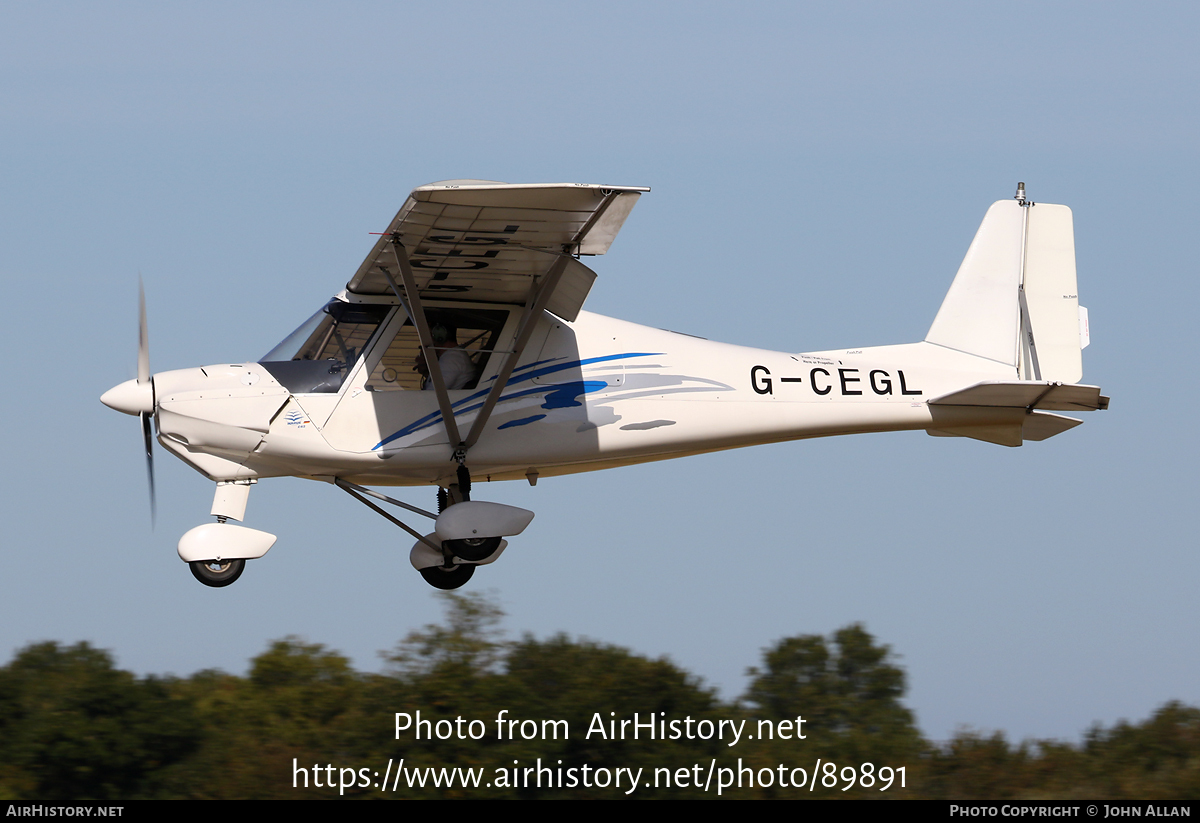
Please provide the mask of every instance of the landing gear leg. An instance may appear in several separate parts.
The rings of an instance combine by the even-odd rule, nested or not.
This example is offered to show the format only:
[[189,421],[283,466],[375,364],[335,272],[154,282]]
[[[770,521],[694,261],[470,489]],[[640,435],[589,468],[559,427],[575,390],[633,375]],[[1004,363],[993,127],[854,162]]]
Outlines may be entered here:
[[457,470],[458,489],[461,496],[462,501],[469,501],[471,489],[471,478],[469,470],[464,463],[460,463]]
[[[416,538],[419,542],[413,551],[423,555],[430,560],[440,555],[442,562],[438,565],[419,566],[418,570],[426,581],[436,588],[446,590],[460,588],[474,575],[475,565],[453,563],[455,555],[435,534],[424,536],[368,500],[362,495],[367,495],[401,507],[435,520],[438,516],[357,485],[338,479],[335,484],[372,509]],[[438,489],[438,507],[440,511],[463,500],[459,495],[459,484],[453,484],[447,489]],[[466,478],[469,485],[469,473]]]
[[255,478],[217,482],[211,513],[218,521],[189,530],[181,537],[178,548],[179,556],[188,563],[192,574],[201,583],[210,587],[223,587],[231,585],[243,574],[246,560],[262,557],[277,540],[274,535],[240,526],[228,525],[228,520],[244,521],[250,487],[258,482]]
[[[460,463],[456,473],[456,482],[451,484],[445,489],[439,489],[438,501],[439,505],[439,513],[450,506],[463,502],[470,502],[471,482],[470,472],[465,465]],[[446,500],[446,506],[442,507],[443,493]]]

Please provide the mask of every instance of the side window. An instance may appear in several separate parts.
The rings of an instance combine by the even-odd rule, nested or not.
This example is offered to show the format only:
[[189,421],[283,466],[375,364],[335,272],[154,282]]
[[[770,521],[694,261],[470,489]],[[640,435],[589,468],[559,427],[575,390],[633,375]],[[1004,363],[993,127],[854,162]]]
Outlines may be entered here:
[[416,331],[411,322],[407,319],[374,368],[365,386],[368,391],[385,391],[406,389],[418,391],[421,387],[422,377],[415,369],[419,345]]
[[[474,374],[460,389],[469,390],[477,387],[508,316],[505,310],[431,308],[426,310],[426,319],[435,335],[435,345],[440,353],[439,360],[454,359],[462,355],[447,353],[454,349],[462,349],[474,367]],[[380,359],[375,365],[366,384],[367,391],[421,390],[427,380],[419,364],[420,352],[417,333],[410,320],[406,320]],[[445,339],[446,330],[450,331],[450,339]]]

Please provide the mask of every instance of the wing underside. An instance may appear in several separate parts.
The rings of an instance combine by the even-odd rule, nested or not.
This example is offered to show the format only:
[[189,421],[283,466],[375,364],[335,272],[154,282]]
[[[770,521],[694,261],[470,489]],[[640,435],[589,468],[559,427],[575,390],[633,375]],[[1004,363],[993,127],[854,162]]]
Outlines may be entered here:
[[[425,299],[453,299],[525,305],[536,292],[542,280],[562,255],[598,255],[607,251],[644,188],[570,184],[508,184],[466,181],[432,184],[414,190],[346,287],[356,294],[391,294],[387,273],[396,276],[395,257],[391,249],[391,239],[397,236],[407,252],[417,289]],[[596,274],[574,258],[564,272],[547,309],[572,321],[582,306]]]

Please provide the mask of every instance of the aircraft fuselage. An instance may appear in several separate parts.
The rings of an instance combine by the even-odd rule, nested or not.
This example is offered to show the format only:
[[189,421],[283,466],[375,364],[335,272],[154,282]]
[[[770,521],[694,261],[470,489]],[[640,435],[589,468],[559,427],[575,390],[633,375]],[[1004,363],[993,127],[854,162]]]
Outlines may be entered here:
[[[470,458],[477,479],[514,479],[579,472],[738,447],[820,436],[931,428],[935,417],[925,401],[984,380],[1012,380],[1015,369],[929,343],[793,354],[719,343],[583,312],[573,324],[544,314]],[[452,448],[433,391],[385,390],[370,378],[387,340],[377,339],[354,365],[338,393],[292,394],[259,363],[225,364],[156,374],[159,442],[214,480],[294,475],[341,478],[364,485],[425,485],[453,476]],[[469,428],[494,378],[495,363],[474,388],[449,392],[460,431]],[[1013,411],[982,408],[960,411],[961,422],[983,424]],[[496,347],[502,351],[515,330],[506,327]]]

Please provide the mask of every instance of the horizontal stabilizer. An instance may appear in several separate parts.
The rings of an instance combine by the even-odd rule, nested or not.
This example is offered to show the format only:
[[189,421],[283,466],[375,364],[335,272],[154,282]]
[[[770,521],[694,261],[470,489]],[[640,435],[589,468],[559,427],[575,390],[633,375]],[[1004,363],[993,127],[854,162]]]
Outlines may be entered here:
[[930,405],[1037,409],[1059,411],[1080,411],[1108,409],[1109,397],[1100,394],[1100,388],[1095,386],[1056,383],[1045,381],[987,381],[928,401]]
[[1061,415],[1035,411],[1026,416],[1022,429],[1022,439],[1028,441],[1042,441],[1079,425],[1084,421]]
[[1041,441],[1080,425],[1083,421],[1061,415],[1037,411],[1033,411],[1022,415],[1019,421],[974,425],[947,426],[943,428],[927,430],[928,435],[942,437],[965,437],[991,443],[1012,447],[1020,446],[1024,441]]
[[928,429],[927,434],[937,437],[965,437],[1004,446],[1016,447],[1022,445],[1022,426],[1015,425],[993,425],[963,426],[941,429]]

